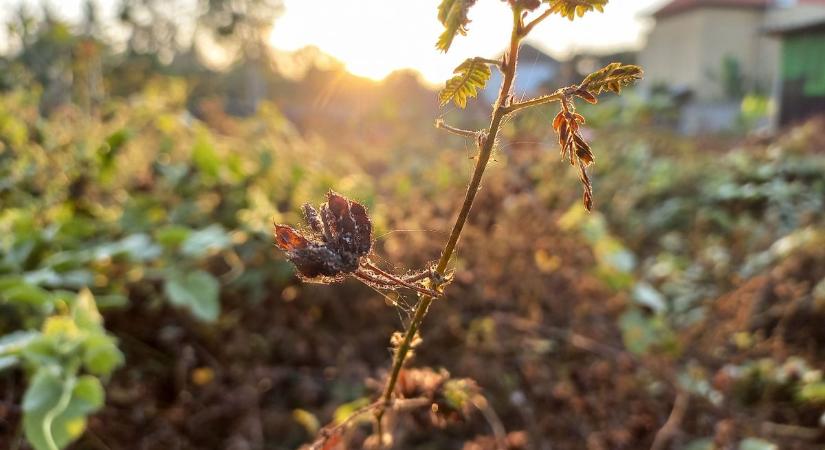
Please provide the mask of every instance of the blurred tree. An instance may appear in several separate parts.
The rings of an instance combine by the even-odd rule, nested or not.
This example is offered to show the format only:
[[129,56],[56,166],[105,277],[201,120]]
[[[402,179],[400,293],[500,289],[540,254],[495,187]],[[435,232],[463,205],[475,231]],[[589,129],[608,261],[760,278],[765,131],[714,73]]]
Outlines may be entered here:
[[77,104],[81,106],[85,111],[90,112],[96,111],[104,97],[103,68],[103,57],[106,51],[106,46],[102,39],[102,28],[97,6],[93,0],[86,0],[84,4],[83,19],[80,25],[80,32],[72,52],[72,74],[73,96]]
[[[123,94],[136,91],[152,73],[163,71],[197,79],[214,87],[215,83],[209,76],[210,71],[204,64],[221,67],[233,67],[223,84],[229,94],[228,109],[235,114],[248,114],[254,112],[258,103],[266,94],[266,78],[272,71],[267,40],[274,21],[282,9],[282,0],[198,0],[194,1],[176,0],[121,0],[119,19],[128,31],[126,55],[121,64],[113,69],[124,76],[112,76],[113,91]],[[196,113],[198,100],[190,101]],[[192,92],[203,92],[197,88]]]
[[121,0],[119,19],[128,31],[127,48],[131,54],[155,54],[162,62],[171,63],[177,53],[186,53],[197,47],[208,47],[208,52],[224,51],[223,59],[227,62],[255,59],[264,56],[268,35],[274,21],[282,9],[281,0],[197,0],[193,1],[177,0]]
[[15,59],[20,64],[31,74],[35,81],[41,85],[44,90],[40,106],[42,112],[47,113],[57,106],[69,100],[71,84],[71,57],[76,38],[67,24],[59,20],[48,5],[44,4],[42,10],[42,19],[37,20],[30,10],[21,4],[7,26],[11,39],[16,41],[19,51]]
[[[119,25],[117,35],[110,32],[112,23],[100,17],[97,0],[85,0],[80,23],[70,24],[58,18],[47,2],[39,13],[24,3],[20,3],[16,12],[7,23],[10,55],[0,61],[4,73],[0,77],[0,86],[6,89],[35,83],[43,88],[41,111],[46,114],[72,100],[87,112],[95,111],[106,93],[118,96],[131,95],[139,91],[156,74],[171,74],[187,78],[194,92],[207,92],[213,97],[225,96],[227,109],[236,114],[251,114],[267,94],[274,72],[267,41],[273,23],[282,9],[282,0],[121,0],[115,25]],[[208,67],[229,68],[227,75],[220,75]],[[211,87],[206,90],[196,87],[205,83]],[[196,106],[198,99],[188,102]]]

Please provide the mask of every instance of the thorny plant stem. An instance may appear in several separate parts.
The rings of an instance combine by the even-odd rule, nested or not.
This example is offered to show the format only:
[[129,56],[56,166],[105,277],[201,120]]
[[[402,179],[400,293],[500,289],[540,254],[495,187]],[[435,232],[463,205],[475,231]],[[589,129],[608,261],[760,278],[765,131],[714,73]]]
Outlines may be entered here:
[[570,87],[568,88],[563,88],[558,90],[552,94],[547,95],[534,98],[533,99],[517,103],[513,103],[505,108],[506,114],[512,113],[525,108],[536,106],[552,102],[559,101],[570,95],[572,90],[576,87]]
[[[436,267],[437,273],[444,275],[454,252],[480,186],[483,175],[495,144],[497,134],[504,118],[509,112],[507,107],[510,100],[510,94],[515,76],[520,42],[525,35],[520,10],[513,9],[513,26],[509,49],[503,69],[504,77],[498,97],[494,107],[491,121],[486,138],[481,143],[474,171],[466,193],[464,201],[450,235]],[[405,332],[403,340],[395,352],[392,369],[382,396],[384,405],[375,411],[375,429],[379,443],[379,447],[383,447],[382,420],[385,410],[385,406],[390,404],[399,375],[411,346],[413,339],[421,324],[433,299],[431,296],[422,296],[417,304],[412,318]]]

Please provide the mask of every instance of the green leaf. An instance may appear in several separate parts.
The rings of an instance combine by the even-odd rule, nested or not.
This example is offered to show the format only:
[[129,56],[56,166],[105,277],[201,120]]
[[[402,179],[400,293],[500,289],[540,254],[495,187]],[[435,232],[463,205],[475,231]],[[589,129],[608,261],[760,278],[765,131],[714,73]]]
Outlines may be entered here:
[[446,404],[452,408],[459,410],[462,410],[467,407],[469,403],[478,392],[478,386],[472,380],[466,379],[452,379],[445,382],[443,389]]
[[101,334],[89,336],[85,341],[83,345],[84,349],[83,360],[84,367],[89,373],[100,376],[108,376],[119,366],[124,362],[124,356],[117,347],[116,343],[112,337]]
[[638,309],[633,308],[624,313],[619,320],[619,324],[622,334],[624,343],[627,349],[632,352],[638,354],[643,354],[654,348],[666,348],[673,345],[673,333],[661,316],[648,316]]
[[83,410],[90,412],[97,410],[104,405],[105,393],[102,385],[98,379],[90,375],[84,375],[79,378],[75,386],[73,394],[73,401],[82,402]]
[[43,409],[56,402],[62,390],[60,381],[55,373],[47,368],[40,368],[30,382],[29,386],[24,395],[22,407],[24,411],[35,411]]
[[104,294],[96,296],[96,303],[99,309],[119,308],[128,305],[128,299],[125,295],[119,294]]
[[212,145],[206,132],[200,132],[192,150],[192,158],[196,167],[205,174],[212,178],[217,178],[221,165],[221,161]]
[[825,382],[819,381],[821,382],[815,382],[804,385],[798,392],[798,397],[802,402],[819,403],[825,403]]
[[550,5],[550,9],[553,13],[557,13],[567,18],[572,21],[576,16],[581,17],[586,13],[595,10],[599,12],[603,12],[608,0],[546,0],[544,1]]
[[0,373],[7,369],[9,369],[18,365],[20,361],[19,357],[13,356],[0,356]]
[[14,355],[23,350],[35,339],[39,336],[39,333],[34,331],[17,331],[0,337],[0,356]]
[[121,152],[124,146],[134,135],[129,128],[122,128],[109,135],[100,147],[97,152],[101,169],[101,176],[105,178],[110,178],[112,174],[112,170],[116,156]]
[[174,272],[167,278],[164,288],[165,292],[172,304],[188,308],[194,316],[201,320],[209,322],[217,320],[220,311],[219,296],[219,283],[217,279],[207,272],[201,270],[183,274]]
[[693,440],[686,444],[684,450],[714,450],[715,446],[714,446],[712,438],[703,438],[699,439]]
[[303,427],[309,435],[315,435],[320,428],[320,423],[315,415],[308,411],[301,409],[296,409],[292,411],[292,417],[294,421],[295,421]]
[[189,228],[181,225],[173,225],[175,224],[165,226],[155,231],[154,236],[158,243],[167,248],[175,248],[182,244],[190,235],[193,231]]
[[94,251],[94,257],[99,260],[124,256],[130,260],[136,262],[145,262],[159,257],[163,250],[157,245],[153,243],[149,235],[144,233],[135,233],[124,238],[119,241],[98,246]]
[[33,306],[45,310],[50,309],[52,297],[49,291],[43,289],[37,286],[27,283],[23,278],[15,276],[9,276],[0,278],[0,303],[7,302],[12,304]]
[[771,442],[764,440],[756,438],[747,438],[740,441],[739,446],[739,450],[778,450],[779,447],[775,444]]
[[481,58],[471,58],[466,60],[462,63],[454,70],[455,76],[446,82],[445,86],[439,94],[439,99],[442,107],[452,101],[461,108],[465,108],[468,98],[477,96],[478,90],[484,88],[491,75],[491,71],[487,62]]
[[25,238],[22,236],[16,236],[16,240],[12,246],[5,253],[3,256],[3,261],[19,269],[22,269],[24,265],[34,252],[39,243],[39,240],[35,238]]
[[97,308],[94,297],[89,290],[84,288],[77,295],[72,308],[72,313],[74,321],[78,328],[89,331],[97,331],[102,330],[102,317]]
[[631,298],[638,304],[650,308],[655,313],[664,313],[667,309],[667,305],[665,297],[653,286],[646,282],[638,282],[633,288],[631,295]]
[[227,248],[231,245],[231,241],[230,237],[220,225],[210,225],[212,226],[190,233],[181,246],[181,250],[184,255],[193,258],[200,258],[214,251],[218,251]]
[[104,400],[104,390],[98,379],[87,375],[78,378],[72,375],[61,376],[58,371],[42,368],[37,371],[24,395],[23,404],[23,426],[27,440],[37,450],[60,450],[81,436],[86,427],[87,416],[102,407]]
[[440,35],[436,44],[437,49],[447,53],[454,38],[458,34],[466,35],[466,27],[470,22],[467,16],[469,9],[477,0],[442,0],[438,8],[438,19],[445,28],[444,32]]
[[[333,414],[335,424],[340,424],[351,418],[351,416],[364,407],[370,404],[370,399],[366,397],[362,397],[353,401],[340,405]],[[365,414],[367,422],[369,420],[369,416]]]

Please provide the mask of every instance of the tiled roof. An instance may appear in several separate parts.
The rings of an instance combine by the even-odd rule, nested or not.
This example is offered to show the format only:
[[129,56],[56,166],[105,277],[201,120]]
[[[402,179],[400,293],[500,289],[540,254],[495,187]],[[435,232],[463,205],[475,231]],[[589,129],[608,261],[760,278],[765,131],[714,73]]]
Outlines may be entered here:
[[654,17],[659,18],[678,14],[700,7],[714,7],[737,8],[765,8],[773,3],[771,0],[672,0],[654,13]]

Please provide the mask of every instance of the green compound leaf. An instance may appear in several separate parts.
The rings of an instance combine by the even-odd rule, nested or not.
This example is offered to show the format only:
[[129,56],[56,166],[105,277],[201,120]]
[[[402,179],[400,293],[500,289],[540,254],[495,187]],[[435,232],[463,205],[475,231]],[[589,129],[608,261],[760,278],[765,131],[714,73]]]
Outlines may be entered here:
[[550,5],[550,9],[553,13],[557,13],[567,18],[572,21],[576,16],[581,17],[586,13],[595,10],[599,12],[603,12],[605,6],[608,2],[608,0],[546,0],[544,1]]
[[477,96],[478,90],[484,88],[491,75],[491,70],[487,62],[481,58],[471,58],[466,60],[462,63],[454,70],[455,76],[446,82],[445,86],[439,94],[439,99],[442,107],[452,101],[461,108],[465,108],[468,98]]
[[440,35],[436,44],[437,49],[444,52],[448,51],[454,38],[458,34],[466,35],[466,27],[470,22],[467,16],[470,7],[474,4],[476,0],[442,0],[438,8],[438,19],[445,28],[444,32]]
[[207,322],[211,322],[217,319],[220,311],[219,296],[219,283],[217,279],[207,272],[198,270],[193,272],[185,273],[173,273],[168,276],[164,289],[171,303],[177,306],[188,308],[197,319]]

